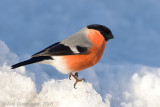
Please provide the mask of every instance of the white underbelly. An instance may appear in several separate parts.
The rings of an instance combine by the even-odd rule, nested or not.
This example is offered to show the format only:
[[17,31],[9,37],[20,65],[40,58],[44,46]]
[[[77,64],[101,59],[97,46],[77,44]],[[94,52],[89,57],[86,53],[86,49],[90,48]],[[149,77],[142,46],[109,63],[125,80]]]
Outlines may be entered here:
[[53,60],[45,60],[41,62],[39,62],[39,63],[51,65],[56,68],[59,72],[66,74],[73,72],[72,71],[68,69],[67,68],[67,67],[64,61],[63,61],[61,56],[52,56]]

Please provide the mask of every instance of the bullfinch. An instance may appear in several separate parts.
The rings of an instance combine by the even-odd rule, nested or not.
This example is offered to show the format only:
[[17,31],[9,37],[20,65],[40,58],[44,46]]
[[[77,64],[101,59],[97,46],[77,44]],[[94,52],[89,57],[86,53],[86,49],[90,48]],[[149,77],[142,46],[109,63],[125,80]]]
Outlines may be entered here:
[[81,29],[81,30],[67,38],[50,46],[39,52],[33,55],[32,55],[30,59],[16,64],[11,66],[12,69],[14,69],[21,66],[28,65],[34,63],[39,63],[52,65],[54,67],[60,72],[65,74],[69,74],[69,80],[72,75],[75,78],[74,89],[77,83],[77,82],[84,81],[84,78],[80,79],[78,79],[78,71],[80,71],[90,67],[98,63],[104,53],[105,47],[109,39],[113,39],[114,37],[112,34],[111,30],[105,26],[97,24],[91,24],[93,25],[89,25]]

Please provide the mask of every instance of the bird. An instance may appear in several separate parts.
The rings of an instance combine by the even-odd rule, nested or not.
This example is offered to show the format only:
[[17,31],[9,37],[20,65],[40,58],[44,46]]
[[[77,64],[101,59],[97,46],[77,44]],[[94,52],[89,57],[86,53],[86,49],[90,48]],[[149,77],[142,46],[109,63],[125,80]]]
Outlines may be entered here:
[[104,52],[108,40],[113,39],[114,37],[110,29],[107,27],[103,25],[97,24],[90,24],[92,25],[88,25],[80,30],[76,33],[63,40],[59,42],[55,43],[39,52],[36,53],[31,56],[31,58],[25,61],[15,64],[11,66],[11,69],[14,69],[23,66],[35,63],[47,64],[52,66],[54,67],[60,72],[64,74],[69,74],[69,79],[71,79],[71,76],[75,79],[74,88],[76,88],[76,84],[79,82],[84,81],[86,80],[84,78],[80,79],[78,79],[78,72],[90,67],[98,63],[100,60]]

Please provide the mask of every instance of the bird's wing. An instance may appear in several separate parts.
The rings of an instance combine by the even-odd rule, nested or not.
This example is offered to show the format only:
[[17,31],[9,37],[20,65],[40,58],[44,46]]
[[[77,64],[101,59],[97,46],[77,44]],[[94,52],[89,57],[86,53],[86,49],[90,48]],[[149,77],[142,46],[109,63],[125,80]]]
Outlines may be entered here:
[[71,55],[77,55],[84,54],[88,54],[89,52],[87,47],[77,46],[72,47],[68,46],[66,46],[60,42],[58,42],[54,44],[35,54],[33,55],[32,56],[32,57],[45,56],[56,56]]

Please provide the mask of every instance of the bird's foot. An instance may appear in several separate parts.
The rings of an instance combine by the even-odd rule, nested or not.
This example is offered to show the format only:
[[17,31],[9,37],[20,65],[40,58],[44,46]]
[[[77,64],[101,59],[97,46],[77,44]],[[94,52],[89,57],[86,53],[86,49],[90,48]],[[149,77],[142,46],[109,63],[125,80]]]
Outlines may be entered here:
[[74,88],[76,89],[76,84],[79,82],[85,81],[85,79],[83,78],[79,79],[77,78],[74,84]]
[[74,88],[76,89],[76,84],[79,82],[85,81],[85,79],[84,78],[80,79],[76,78],[78,77],[78,73],[74,73],[76,74],[74,75],[71,73],[70,72],[69,78],[69,80],[71,76],[73,76],[75,80],[76,80],[74,84]]

